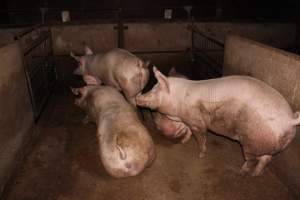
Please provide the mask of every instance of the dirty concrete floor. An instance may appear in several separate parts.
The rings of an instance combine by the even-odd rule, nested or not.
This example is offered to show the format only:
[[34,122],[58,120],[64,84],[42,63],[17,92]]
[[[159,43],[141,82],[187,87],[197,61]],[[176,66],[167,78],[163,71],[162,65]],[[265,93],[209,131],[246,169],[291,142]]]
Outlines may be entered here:
[[157,157],[154,163],[141,174],[135,177],[119,179],[110,177],[104,170],[98,158],[95,125],[91,124],[85,125],[81,123],[84,113],[73,104],[73,97],[68,94],[56,94],[52,98],[39,122],[40,135],[30,154],[12,182],[8,187],[4,196],[8,200],[50,200],[54,199],[63,200],[104,200],[108,199],[129,200],[140,200],[144,199],[155,200],[192,200],[196,199],[215,200],[237,199],[246,200],[291,199],[288,189],[267,169],[263,176],[254,178],[250,177],[242,177],[237,174],[243,162],[242,154],[239,144],[218,136],[209,134],[208,141],[208,151],[206,157],[202,159],[197,158],[197,147],[195,141],[191,140],[185,145],[168,140],[161,136],[158,131],[148,124],[156,146]]

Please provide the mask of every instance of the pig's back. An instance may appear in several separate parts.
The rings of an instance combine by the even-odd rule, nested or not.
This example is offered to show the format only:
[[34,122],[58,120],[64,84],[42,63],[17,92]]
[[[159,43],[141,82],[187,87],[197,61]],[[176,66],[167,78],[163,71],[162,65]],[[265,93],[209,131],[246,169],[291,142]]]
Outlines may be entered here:
[[199,101],[208,103],[207,105],[217,104],[220,105],[226,105],[225,113],[232,114],[232,110],[236,110],[236,114],[240,114],[241,111],[253,116],[255,115],[259,116],[261,120],[263,120],[266,125],[273,130],[278,129],[276,132],[282,134],[283,132],[291,127],[292,121],[294,119],[294,115],[288,103],[282,95],[277,91],[265,83],[257,79],[246,76],[230,76],[226,77],[201,81],[196,81],[182,80],[189,86],[190,94],[193,102]]
[[224,99],[234,99],[243,103],[255,110],[260,111],[264,113],[269,112],[273,113],[277,115],[284,115],[289,117],[293,117],[292,111],[288,103],[284,97],[276,90],[265,83],[257,79],[245,76],[228,76],[230,77],[225,77],[214,85],[212,87],[216,89],[211,96],[212,99],[216,101]]
[[117,89],[112,86],[104,85],[101,86],[97,86],[97,87],[90,95],[89,99],[87,103],[94,106],[92,106],[92,107],[98,110],[104,111],[110,109],[110,107],[124,107],[125,110],[129,105],[127,107],[127,103],[123,96]]
[[119,85],[120,80],[117,79],[128,79],[133,75],[137,73],[139,73],[137,65],[140,59],[134,55],[127,51],[122,49],[114,49],[108,52],[99,59],[99,65],[101,66],[98,73],[101,79],[106,84],[111,85],[118,88],[119,90],[121,89]]
[[284,113],[292,114],[292,111],[288,103],[284,97],[276,90],[265,83],[257,79],[246,76],[229,76],[227,77],[213,79],[202,81],[197,81],[191,82],[191,90],[197,93],[196,95],[203,101],[212,102],[220,102],[224,101],[233,100],[237,101],[241,103],[245,103],[252,108],[259,110],[271,109],[274,113],[273,109],[277,107],[281,109],[274,109],[279,110],[284,111]]

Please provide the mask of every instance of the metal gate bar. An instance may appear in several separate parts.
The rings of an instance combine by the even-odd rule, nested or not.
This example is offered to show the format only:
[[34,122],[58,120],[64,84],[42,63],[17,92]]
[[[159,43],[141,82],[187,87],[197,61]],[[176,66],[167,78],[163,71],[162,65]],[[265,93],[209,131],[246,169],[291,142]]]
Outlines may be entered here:
[[51,93],[53,87],[57,78],[55,65],[52,48],[52,42],[51,33],[49,28],[44,26],[38,25],[27,30],[23,31],[15,36],[15,40],[17,40],[21,43],[23,51],[24,59],[24,70],[26,78],[29,93],[33,110],[34,118],[36,122],[38,119]]

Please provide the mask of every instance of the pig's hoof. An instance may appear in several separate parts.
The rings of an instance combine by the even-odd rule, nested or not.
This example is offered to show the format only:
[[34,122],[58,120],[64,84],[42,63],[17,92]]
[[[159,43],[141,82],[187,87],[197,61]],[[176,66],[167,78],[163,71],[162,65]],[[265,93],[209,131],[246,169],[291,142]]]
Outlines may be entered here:
[[198,155],[200,159],[204,158],[206,155],[206,153],[204,152],[200,152],[199,155]]
[[247,170],[242,169],[239,171],[239,175],[243,177],[247,176],[247,175],[249,171]]
[[181,139],[181,143],[184,144],[190,140],[188,139],[190,139],[192,134],[187,134]]
[[188,142],[189,138],[183,138],[181,141],[182,144],[184,144]]
[[262,175],[262,171],[260,171],[254,170],[251,175],[253,177],[259,176]]

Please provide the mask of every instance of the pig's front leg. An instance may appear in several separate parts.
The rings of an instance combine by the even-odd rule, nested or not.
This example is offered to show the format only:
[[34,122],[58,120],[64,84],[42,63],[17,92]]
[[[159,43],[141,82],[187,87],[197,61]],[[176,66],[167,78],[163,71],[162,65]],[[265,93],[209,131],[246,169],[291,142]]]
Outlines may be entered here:
[[188,128],[185,124],[186,127],[184,128],[186,129],[185,132],[186,132],[184,136],[181,140],[182,145],[183,144],[187,142],[191,137],[192,136],[192,132],[189,127]]
[[192,134],[192,132],[187,132],[181,140],[181,143],[184,144],[191,138]]
[[204,132],[194,132],[194,135],[196,139],[198,145],[199,151],[199,158],[201,158],[205,157],[207,148],[206,147],[206,131],[202,131]]

